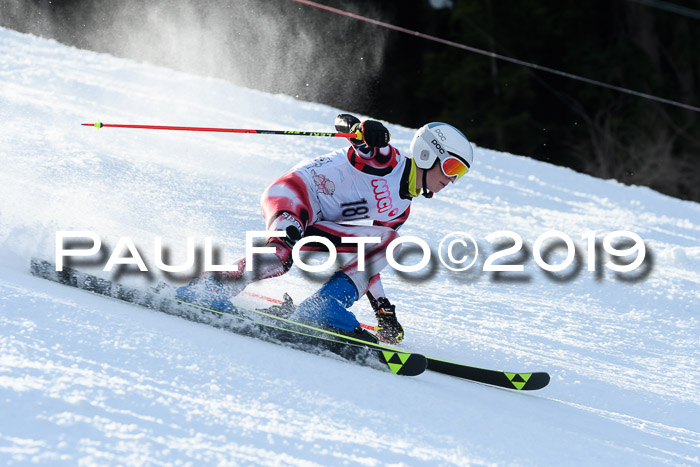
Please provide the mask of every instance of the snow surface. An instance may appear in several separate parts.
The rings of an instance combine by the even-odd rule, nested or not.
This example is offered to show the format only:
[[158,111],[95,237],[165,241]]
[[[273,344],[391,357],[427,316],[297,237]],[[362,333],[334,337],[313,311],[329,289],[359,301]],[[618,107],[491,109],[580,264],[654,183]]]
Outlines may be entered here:
[[[467,273],[448,273],[444,267],[418,281],[387,270],[384,283],[406,329],[405,347],[437,358],[511,371],[547,370],[553,376],[549,388],[529,394],[503,390],[428,373],[413,379],[276,346],[113,301],[29,276],[29,257],[53,258],[56,230],[95,230],[111,246],[122,236],[132,237],[149,262],[157,235],[181,257],[187,236],[212,236],[227,262],[242,256],[246,231],[264,229],[258,203],[263,188],[298,162],[344,146],[340,139],[85,128],[82,122],[131,123],[330,131],[338,109],[245,89],[226,83],[65,46],[0,28],[0,463],[91,464],[406,464],[635,465],[700,463],[700,205],[660,195],[649,189],[605,181],[525,158],[476,147],[474,168],[464,180],[430,200],[418,199],[401,235],[418,235],[435,248],[444,235],[455,230],[471,232],[483,251],[478,264]],[[529,256],[520,280],[498,281],[492,273],[478,272],[493,248],[485,236],[504,228],[519,233],[530,248],[538,235],[554,229],[570,234],[585,256],[584,233],[630,230],[643,237],[652,256],[648,277],[625,282],[603,267],[603,275],[583,268],[574,278],[561,282],[548,279]],[[277,298],[286,290],[300,301],[319,285],[296,269],[285,276],[250,288]],[[413,130],[389,124],[394,145],[406,152]],[[363,322],[373,322],[365,299],[353,308]]]

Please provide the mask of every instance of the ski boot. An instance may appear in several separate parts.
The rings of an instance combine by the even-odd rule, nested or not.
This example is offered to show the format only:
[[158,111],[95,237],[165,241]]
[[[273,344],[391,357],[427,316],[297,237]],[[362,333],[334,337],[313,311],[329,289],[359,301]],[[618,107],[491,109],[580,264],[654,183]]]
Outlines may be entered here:
[[348,309],[358,298],[358,292],[353,282],[345,273],[337,272],[315,293],[300,304],[297,308],[294,317],[329,329],[346,331],[354,334],[356,328],[362,329],[358,320]]
[[365,329],[358,325],[353,331],[348,331],[337,329],[335,331],[336,333],[373,344],[378,344],[379,340],[377,336]]
[[283,300],[281,303],[265,308],[258,308],[258,310],[271,315],[282,318],[289,318],[296,310],[296,306],[293,302],[292,298],[289,294],[285,292],[283,296]]
[[224,284],[211,274],[205,276],[194,280],[187,285],[176,289],[176,297],[185,302],[203,307],[225,312],[230,312],[234,307],[228,296],[234,296],[241,292],[243,288],[238,289]]

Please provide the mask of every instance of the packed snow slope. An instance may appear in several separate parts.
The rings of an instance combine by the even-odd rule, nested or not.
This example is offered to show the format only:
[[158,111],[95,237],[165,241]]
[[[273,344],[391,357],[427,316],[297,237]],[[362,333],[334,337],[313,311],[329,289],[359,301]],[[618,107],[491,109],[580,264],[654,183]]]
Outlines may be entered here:
[[[663,196],[646,188],[624,186],[532,160],[476,147],[474,169],[461,181],[430,200],[416,198],[411,217],[400,233],[421,237],[435,250],[443,236],[456,230],[470,233],[480,245],[479,261],[467,272],[451,273],[438,262],[431,275],[384,273],[386,287],[407,333],[403,347],[438,358],[509,371],[548,371],[553,376],[549,388],[533,393],[502,390],[428,373],[413,379],[257,341],[34,278],[28,272],[30,256],[53,259],[57,230],[91,230],[113,247],[120,237],[131,237],[151,265],[157,235],[182,259],[187,236],[212,237],[227,262],[244,254],[245,231],[264,229],[258,203],[265,187],[297,163],[346,145],[342,139],[87,128],[82,122],[128,123],[330,131],[338,109],[244,89],[223,81],[202,78],[65,46],[0,28],[0,464],[212,464],[216,463],[305,464],[510,464],[529,465],[652,464],[697,465],[700,461],[700,205]],[[589,272],[584,233],[594,231],[599,239],[616,230],[633,231],[644,239],[649,256],[638,273],[617,276],[603,264]],[[549,230],[563,231],[577,243],[582,268],[564,280],[552,280],[534,263],[532,250],[536,238]],[[520,235],[529,249],[503,260],[524,262],[525,272],[499,276],[483,270],[484,261],[497,247],[485,237],[504,228]],[[288,290],[298,302],[316,289],[319,280],[295,269],[286,276],[250,288],[278,299]],[[394,146],[407,153],[412,130],[389,124]],[[374,320],[365,298],[352,308],[363,322]],[[563,250],[549,259],[554,264],[563,258]]]

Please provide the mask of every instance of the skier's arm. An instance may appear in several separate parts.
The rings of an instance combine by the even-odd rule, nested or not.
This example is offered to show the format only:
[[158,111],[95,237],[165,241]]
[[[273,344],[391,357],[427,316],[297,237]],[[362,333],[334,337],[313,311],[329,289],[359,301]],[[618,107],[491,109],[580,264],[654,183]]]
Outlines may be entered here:
[[375,300],[380,297],[385,297],[385,294],[379,272],[370,278],[366,296],[372,304],[377,301]]
[[[375,220],[372,225],[387,227],[397,230],[405,223],[410,213],[410,205],[403,213],[395,218],[388,221],[381,221]],[[369,283],[368,293],[368,297],[373,296],[374,298],[385,297],[385,294],[381,283],[380,274],[378,273],[372,277]]]
[[[381,281],[381,277],[378,272],[370,279],[366,295],[377,317],[379,329],[378,333],[383,341],[393,343],[400,342],[403,338],[403,329],[396,318],[395,308],[388,300]],[[404,224],[410,213],[410,206],[402,214],[395,218],[388,221],[374,221],[373,225],[388,227],[397,230]]]
[[397,230],[405,223],[409,216],[410,212],[410,205],[402,214],[388,221],[379,221],[377,220],[373,221],[373,225],[378,226],[382,226],[391,228]]

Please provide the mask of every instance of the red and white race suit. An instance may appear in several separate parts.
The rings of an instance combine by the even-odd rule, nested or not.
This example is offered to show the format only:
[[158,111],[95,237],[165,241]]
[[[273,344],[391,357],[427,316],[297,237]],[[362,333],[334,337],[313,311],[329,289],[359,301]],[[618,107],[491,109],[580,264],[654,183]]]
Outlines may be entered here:
[[297,165],[292,171],[304,179],[306,186],[310,187],[313,194],[313,203],[317,204],[315,213],[316,221],[321,220],[342,223],[369,220],[389,223],[405,212],[410,206],[412,200],[403,198],[399,195],[404,168],[409,160],[389,145],[386,150],[391,152],[392,161],[391,170],[375,170],[370,166],[364,165],[365,172],[351,163],[347,148]]
[[[413,162],[390,145],[383,148],[370,148],[362,143],[300,163],[288,173],[271,184],[262,195],[261,206],[268,230],[283,230],[295,229],[300,235],[294,240],[270,237],[267,244],[276,248],[275,261],[268,257],[264,267],[252,274],[243,272],[245,259],[238,262],[240,273],[231,273],[232,277],[243,277],[246,283],[283,274],[291,267],[291,252],[293,243],[303,236],[320,236],[330,239],[339,252],[356,252],[356,247],[340,241],[342,237],[380,237],[380,242],[365,245],[365,272],[359,271],[357,255],[341,268],[354,282],[360,296],[369,291],[375,299],[384,295],[378,273],[387,263],[385,254],[388,244],[399,236],[396,231],[408,218],[412,198],[408,191],[408,177]],[[310,245],[306,249],[324,250]]]

